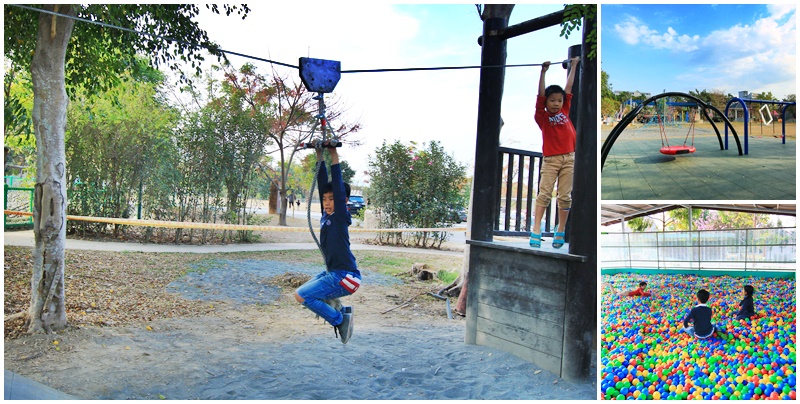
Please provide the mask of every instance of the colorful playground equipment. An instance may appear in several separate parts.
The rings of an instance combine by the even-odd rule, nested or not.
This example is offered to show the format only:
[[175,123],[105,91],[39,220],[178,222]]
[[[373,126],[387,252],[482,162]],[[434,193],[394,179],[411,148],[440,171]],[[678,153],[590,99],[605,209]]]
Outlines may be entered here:
[[[743,98],[737,97],[733,97],[726,105],[724,116],[727,118],[731,105],[738,102],[741,106],[744,112],[744,154],[748,154],[749,150],[748,139],[749,127],[748,123],[750,118],[749,114],[748,103],[765,104],[759,111],[763,122],[768,125],[772,120],[772,116],[770,116],[770,122],[767,122],[763,114],[763,107],[770,105],[782,105],[781,111],[782,131],[782,144],[785,144],[786,136],[786,109],[791,106],[796,106],[796,102],[779,101],[757,100]],[[727,151],[728,147],[728,130],[726,126],[725,133],[725,142],[724,146]]]
[[[671,97],[679,97],[692,100],[694,102],[680,103],[683,106],[689,106],[694,103],[696,107],[705,117],[712,126],[719,140],[720,150],[727,150],[727,136],[729,127],[737,144],[739,155],[744,154],[737,134],[731,123],[724,114],[715,107],[692,95],[678,92],[667,92],[651,97],[637,105],[633,110],[623,117],[619,123],[611,132],[604,142],[601,151],[601,171],[609,153],[614,143],[627,126],[635,120],[645,106],[652,104],[656,105],[657,109],[656,116],[662,115],[658,110],[658,100]],[[683,145],[675,146],[670,145],[664,131],[664,124],[659,124],[662,142],[661,153],[671,155],[694,153],[696,150],[693,144],[694,134],[694,121],[690,120],[691,124]],[[712,110],[718,114],[725,124],[726,142],[724,145],[720,132],[713,120],[709,115],[708,110]],[[692,144],[686,145],[690,132],[692,135]],[[669,103],[661,101],[661,104],[665,106]]]

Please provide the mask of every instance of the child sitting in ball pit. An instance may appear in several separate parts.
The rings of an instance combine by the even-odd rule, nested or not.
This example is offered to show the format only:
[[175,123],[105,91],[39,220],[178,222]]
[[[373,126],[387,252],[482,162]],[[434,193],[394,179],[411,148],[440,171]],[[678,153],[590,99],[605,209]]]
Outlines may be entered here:
[[[728,335],[722,327],[718,326],[711,322],[713,313],[712,309],[706,305],[710,298],[710,292],[704,289],[700,289],[696,295],[698,303],[686,316],[683,321],[684,326],[683,331],[700,339],[706,339],[712,336],[716,332],[722,339],[728,339]],[[693,321],[693,326],[689,326],[689,321]]]
[[736,315],[736,320],[748,319],[755,314],[754,304],[753,299],[754,288],[750,285],[745,285],[743,289],[745,297],[743,299],[739,304],[740,308]]

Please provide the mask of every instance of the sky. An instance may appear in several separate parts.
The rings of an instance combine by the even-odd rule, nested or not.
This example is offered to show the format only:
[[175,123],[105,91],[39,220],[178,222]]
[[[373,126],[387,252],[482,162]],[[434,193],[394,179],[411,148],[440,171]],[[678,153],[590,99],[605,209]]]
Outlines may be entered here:
[[609,76],[613,91],[644,91],[655,95],[667,91],[688,92],[694,90],[718,90],[737,96],[740,90],[755,93],[771,91],[775,97],[782,98],[789,94],[796,94],[796,6],[792,4],[767,5],[763,4],[719,4],[715,5],[673,4],[649,5],[601,5],[601,67]]
[[[201,13],[199,24],[223,49],[297,66],[300,56],[340,61],[342,70],[480,65],[480,47],[476,41],[482,33],[482,23],[474,4],[408,4],[396,5],[361,2],[354,4],[335,2],[258,2],[250,5],[251,11],[246,19]],[[338,99],[346,109],[347,120],[360,122],[363,129],[354,135],[362,144],[356,148],[345,144],[339,155],[356,170],[354,185],[367,185],[368,159],[383,142],[421,143],[435,140],[459,162],[467,166],[467,175],[472,176],[475,150],[479,81],[479,69],[344,74],[332,94],[326,94],[326,100]],[[507,67],[502,112],[504,123],[500,141],[502,146],[541,152],[541,134],[533,118],[540,67]],[[573,33],[568,40],[560,36],[560,27],[556,26],[511,39],[507,43],[507,64],[527,64],[566,60],[569,47],[580,43],[580,33]],[[547,5],[515,5],[508,25],[515,24],[563,9],[563,4]],[[566,69],[553,67],[548,71],[547,84],[566,84]],[[270,71],[269,63],[231,56],[230,61],[237,67],[246,62],[254,63],[264,74]],[[297,69],[277,66],[278,70],[300,81]]]

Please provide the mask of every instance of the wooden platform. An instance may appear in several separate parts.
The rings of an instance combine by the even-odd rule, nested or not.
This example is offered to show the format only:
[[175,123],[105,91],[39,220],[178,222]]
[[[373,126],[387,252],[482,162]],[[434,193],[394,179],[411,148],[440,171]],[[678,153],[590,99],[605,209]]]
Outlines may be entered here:
[[[541,249],[533,249],[523,242],[491,242],[469,241],[470,247],[470,266],[468,296],[466,342],[501,349],[531,362],[566,379],[579,379],[586,376],[591,372],[588,368],[594,348],[592,341],[596,332],[594,328],[594,312],[589,311],[590,321],[585,318],[575,319],[586,314],[573,312],[576,292],[588,306],[596,307],[596,292],[587,293],[577,289],[594,288],[594,284],[588,285],[573,281],[573,275],[578,263],[586,262],[586,257],[568,254],[568,244],[561,249],[553,249],[546,241]],[[576,327],[586,328],[576,332]]]

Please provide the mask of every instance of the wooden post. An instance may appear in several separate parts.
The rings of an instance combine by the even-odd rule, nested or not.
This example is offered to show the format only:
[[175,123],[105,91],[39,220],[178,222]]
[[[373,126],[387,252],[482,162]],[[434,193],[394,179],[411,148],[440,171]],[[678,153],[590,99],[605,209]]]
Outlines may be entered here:
[[[470,236],[471,240],[493,241],[493,229],[496,215],[495,206],[498,190],[495,176],[499,168],[498,153],[501,122],[501,105],[503,93],[505,68],[481,68],[479,88],[479,98],[473,183]],[[506,28],[513,5],[486,5],[482,39],[481,66],[506,65],[506,41],[497,37],[498,32]],[[467,297],[466,303],[459,298],[458,307],[466,306],[467,328],[465,335],[465,344],[476,344],[477,290],[468,288],[470,274],[468,273],[461,293]],[[471,251],[467,257],[469,268],[474,268],[477,259]]]
[[[500,113],[503,93],[505,68],[482,68],[480,75],[478,115],[474,178],[474,186],[471,236],[472,240],[493,241],[493,225],[495,221],[495,203],[497,196],[496,174],[498,167],[498,152],[501,121]],[[481,64],[485,66],[490,65],[504,65],[506,61],[506,41],[497,38],[496,33],[507,26],[507,18],[492,17],[484,19],[484,28]]]
[[583,21],[583,43],[578,98],[576,103],[573,97],[573,103],[577,105],[577,137],[573,194],[573,203],[570,220],[574,223],[570,232],[570,253],[587,257],[586,262],[574,263],[568,273],[562,365],[562,377],[568,380],[584,380],[589,377],[593,348],[593,339],[596,332],[596,318],[597,302],[596,289],[598,273],[597,264],[597,237],[598,227],[597,204],[597,96],[597,61],[585,58],[590,48],[586,45],[587,34],[596,23],[596,19]]

